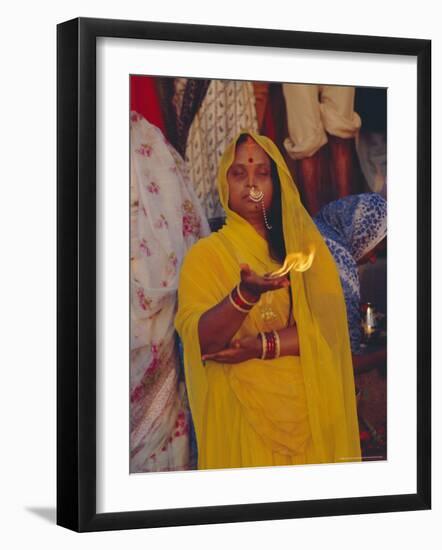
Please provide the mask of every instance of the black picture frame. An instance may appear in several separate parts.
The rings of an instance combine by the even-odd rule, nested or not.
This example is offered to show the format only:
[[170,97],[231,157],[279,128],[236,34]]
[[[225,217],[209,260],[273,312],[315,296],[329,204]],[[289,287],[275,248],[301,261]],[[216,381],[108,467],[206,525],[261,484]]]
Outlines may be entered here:
[[[431,503],[431,262],[431,41],[417,39],[345,35],[277,30],[83,18],[79,18],[57,25],[57,376],[57,524],[78,532],[266,520],[430,509]],[[221,44],[293,48],[342,52],[389,54],[413,56],[417,59],[417,280],[417,450],[416,493],[367,497],[217,506],[107,513],[96,513],[96,253],[96,37],[109,37]]]

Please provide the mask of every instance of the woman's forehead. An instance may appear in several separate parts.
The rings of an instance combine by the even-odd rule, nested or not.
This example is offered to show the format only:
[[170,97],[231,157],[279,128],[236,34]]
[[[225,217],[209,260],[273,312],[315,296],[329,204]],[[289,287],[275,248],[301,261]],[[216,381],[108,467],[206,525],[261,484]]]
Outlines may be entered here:
[[237,163],[246,164],[253,163],[253,164],[260,163],[270,164],[270,159],[266,152],[255,142],[250,140],[244,143],[239,144],[236,148],[234,162]]

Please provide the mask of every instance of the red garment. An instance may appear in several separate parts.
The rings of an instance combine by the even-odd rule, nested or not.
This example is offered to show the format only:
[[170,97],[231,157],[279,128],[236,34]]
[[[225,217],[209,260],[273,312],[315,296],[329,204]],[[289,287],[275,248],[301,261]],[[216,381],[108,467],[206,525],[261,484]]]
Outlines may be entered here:
[[166,129],[160,101],[156,87],[155,78],[147,76],[134,75],[130,77],[130,107],[131,111],[135,111],[142,115],[146,120],[158,127],[166,136]]
[[270,94],[269,95],[264,113],[263,121],[260,130],[262,134],[267,136],[273,141],[277,143],[277,134],[274,119],[274,114],[272,98]]

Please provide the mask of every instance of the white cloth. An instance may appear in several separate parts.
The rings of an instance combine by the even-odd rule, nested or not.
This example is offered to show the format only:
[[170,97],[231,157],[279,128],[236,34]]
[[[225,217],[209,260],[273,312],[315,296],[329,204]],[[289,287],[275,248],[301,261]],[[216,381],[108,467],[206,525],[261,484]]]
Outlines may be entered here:
[[131,457],[130,468],[132,472],[187,469],[189,459],[189,421],[185,395],[184,383],[179,381],[179,362],[174,328],[179,270],[186,251],[201,237],[209,234],[209,227],[188,177],[184,160],[166,140],[160,130],[133,111],[131,117],[131,342]]
[[354,138],[361,126],[361,120],[359,116],[354,110],[354,102],[355,88],[347,86],[311,85],[297,84],[283,84],[283,92],[286,105],[288,129],[289,136],[284,140],[284,146],[291,157],[295,159],[300,159],[313,156],[327,141],[326,132],[332,135],[343,138]]
[[192,122],[188,137],[185,156],[191,180],[195,186],[196,194],[202,205],[208,219],[225,216],[218,196],[217,177],[220,158],[227,146],[240,130],[245,129],[257,131],[258,127],[256,112],[253,84],[249,82],[224,80],[212,80],[202,103]]

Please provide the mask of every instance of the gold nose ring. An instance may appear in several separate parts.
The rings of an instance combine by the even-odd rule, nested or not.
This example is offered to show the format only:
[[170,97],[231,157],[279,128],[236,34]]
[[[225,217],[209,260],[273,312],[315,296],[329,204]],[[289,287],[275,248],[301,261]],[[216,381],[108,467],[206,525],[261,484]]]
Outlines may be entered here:
[[262,191],[257,191],[253,185],[249,193],[249,195],[252,201],[256,202],[260,202],[263,198],[264,195]]

